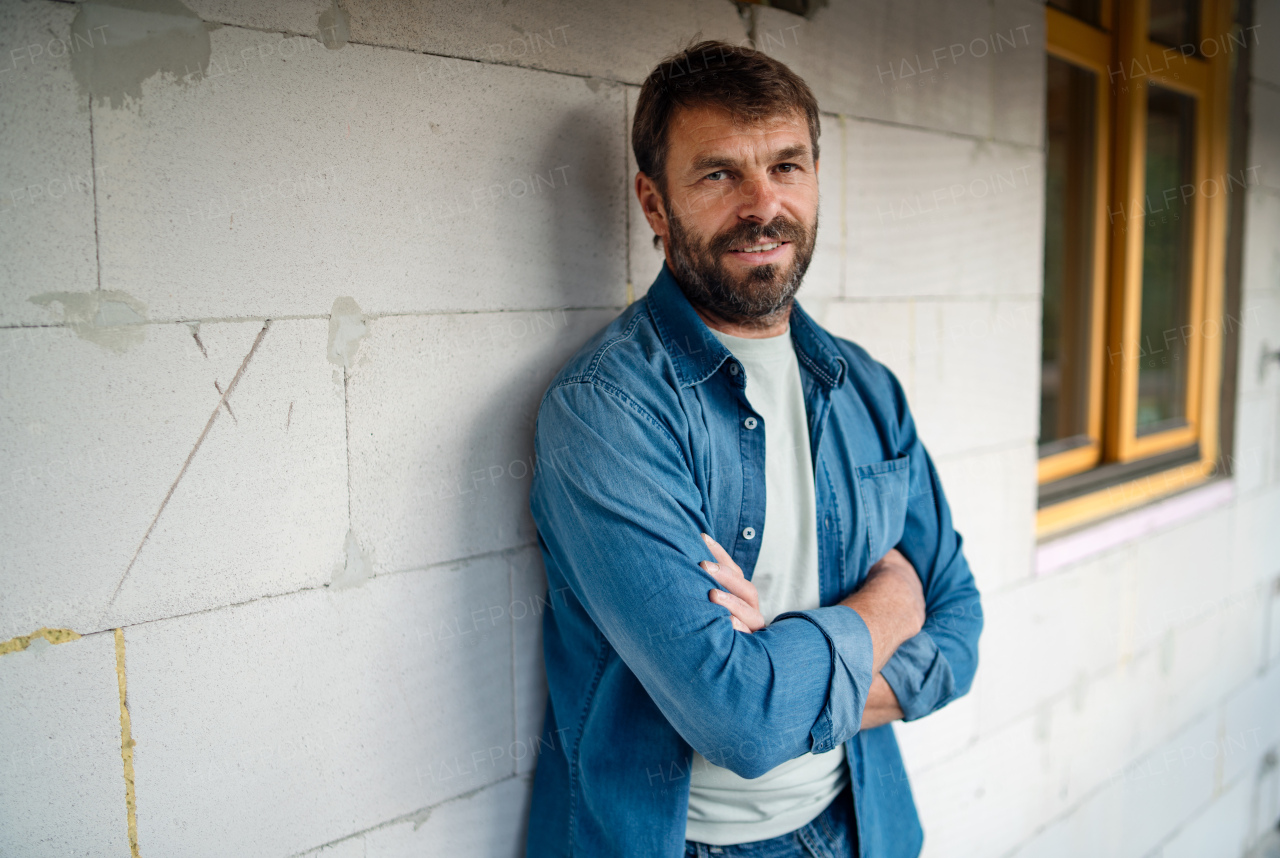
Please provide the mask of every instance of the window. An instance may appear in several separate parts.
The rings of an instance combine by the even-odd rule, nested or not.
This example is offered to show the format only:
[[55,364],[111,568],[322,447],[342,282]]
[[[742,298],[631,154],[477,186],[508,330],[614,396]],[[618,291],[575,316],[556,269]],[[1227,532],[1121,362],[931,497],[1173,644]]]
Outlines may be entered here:
[[1218,399],[1222,336],[1222,298],[1227,194],[1244,187],[1244,176],[1227,175],[1230,55],[1245,44],[1243,34],[1232,31],[1228,0],[1051,0],[1046,4],[1047,46],[1045,236],[1042,332],[1038,534],[1050,535],[1203,481],[1213,473],[1218,451]]

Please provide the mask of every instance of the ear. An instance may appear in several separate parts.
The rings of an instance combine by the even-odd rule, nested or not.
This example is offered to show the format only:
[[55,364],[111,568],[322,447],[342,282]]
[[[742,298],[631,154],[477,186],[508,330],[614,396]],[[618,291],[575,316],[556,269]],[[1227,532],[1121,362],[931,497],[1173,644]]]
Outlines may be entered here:
[[643,172],[637,172],[635,179],[635,190],[642,210],[651,228],[655,234],[665,240],[669,232],[669,228],[663,199],[655,181]]

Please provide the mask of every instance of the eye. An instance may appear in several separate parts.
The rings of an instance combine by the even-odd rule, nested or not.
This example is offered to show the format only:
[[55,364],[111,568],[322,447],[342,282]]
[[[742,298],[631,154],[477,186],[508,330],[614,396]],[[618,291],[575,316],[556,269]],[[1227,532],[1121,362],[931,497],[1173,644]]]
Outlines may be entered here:
[[799,170],[799,166],[793,163],[785,163],[787,164],[782,164],[777,167],[778,170],[784,172],[793,172]]
[[714,181],[719,181],[726,177],[727,177],[727,172],[723,170],[718,170],[708,174],[704,178]]

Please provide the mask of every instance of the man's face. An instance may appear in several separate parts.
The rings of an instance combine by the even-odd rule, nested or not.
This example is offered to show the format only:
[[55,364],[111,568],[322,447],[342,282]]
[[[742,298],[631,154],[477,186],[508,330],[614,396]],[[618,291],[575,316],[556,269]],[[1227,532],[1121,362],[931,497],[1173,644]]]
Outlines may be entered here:
[[800,114],[778,116],[746,125],[720,108],[680,109],[673,118],[668,140],[666,195],[662,197],[660,218],[645,205],[652,227],[664,238],[669,266],[694,304],[725,320],[749,327],[766,327],[783,318],[810,262],[816,238],[818,200],[817,163],[813,160],[808,125]]

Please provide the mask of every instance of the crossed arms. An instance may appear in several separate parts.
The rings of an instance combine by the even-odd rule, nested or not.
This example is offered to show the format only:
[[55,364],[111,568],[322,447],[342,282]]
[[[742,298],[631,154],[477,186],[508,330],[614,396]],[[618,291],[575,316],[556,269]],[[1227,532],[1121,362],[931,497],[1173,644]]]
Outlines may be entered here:
[[[893,549],[871,568],[862,586],[838,603],[857,612],[867,626],[872,639],[874,677],[864,708],[860,729],[866,730],[903,718],[904,714],[896,696],[881,673],[883,667],[901,644],[921,631],[926,618],[926,605],[920,580],[914,568],[897,549]],[[708,594],[709,600],[728,609],[734,630],[752,633],[767,626],[758,608],[758,592],[726,551],[705,532],[702,537],[716,561],[703,561],[700,566],[726,589],[711,589]]]
[[[750,779],[806,752],[823,753],[850,739],[861,729],[893,719],[899,709],[907,720],[926,715],[967,691],[977,664],[976,643],[982,624],[974,585],[933,469],[905,413],[899,447],[909,459],[912,498],[899,548],[908,565],[887,557],[879,570],[841,604],[780,614],[767,626],[742,635],[729,611],[706,596],[719,581],[700,565],[711,551],[699,534],[714,532],[685,450],[651,411],[609,383],[580,377],[549,390],[540,411],[536,441],[538,463],[531,500],[552,588],[569,587],[586,616],[639,681],[674,729],[708,760]],[[919,605],[908,584],[923,588],[926,617],[921,628]]]

